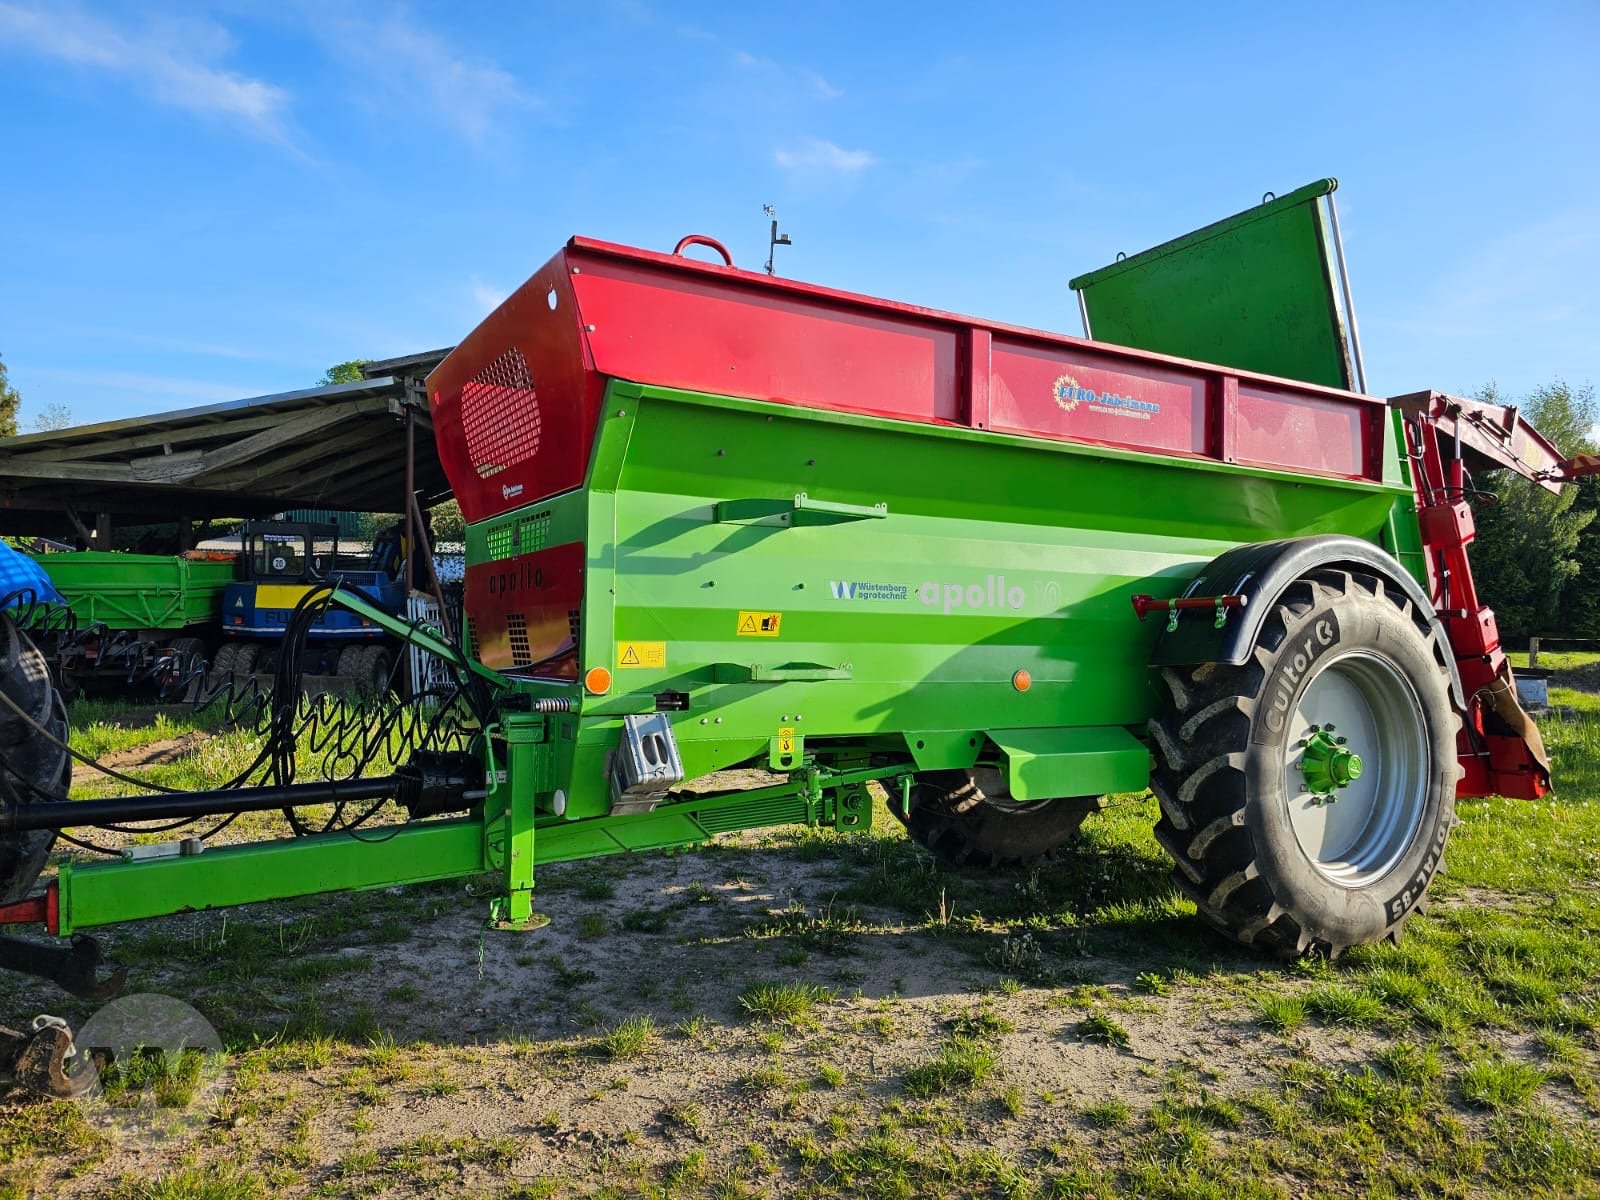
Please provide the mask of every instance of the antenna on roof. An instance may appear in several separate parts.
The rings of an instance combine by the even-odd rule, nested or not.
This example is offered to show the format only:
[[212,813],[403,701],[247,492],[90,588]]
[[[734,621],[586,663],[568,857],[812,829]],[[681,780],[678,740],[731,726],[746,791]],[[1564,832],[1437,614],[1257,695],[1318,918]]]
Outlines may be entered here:
[[777,214],[775,207],[769,204],[763,204],[763,213],[771,219],[769,242],[769,255],[765,265],[765,271],[769,276],[775,274],[774,265],[775,250],[777,246],[788,246],[792,244],[789,235],[779,233]]

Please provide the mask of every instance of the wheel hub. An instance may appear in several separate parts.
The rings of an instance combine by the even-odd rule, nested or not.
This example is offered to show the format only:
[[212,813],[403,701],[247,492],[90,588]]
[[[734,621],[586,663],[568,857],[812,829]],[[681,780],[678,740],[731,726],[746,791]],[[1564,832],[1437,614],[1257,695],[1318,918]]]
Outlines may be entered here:
[[1347,788],[1362,775],[1363,766],[1361,758],[1346,746],[1347,738],[1334,736],[1335,727],[1331,724],[1324,727],[1310,726],[1308,738],[1302,739],[1301,769],[1307,790],[1325,804],[1335,802],[1338,790]]
[[1322,661],[1289,717],[1283,767],[1291,827],[1311,866],[1327,879],[1346,887],[1363,887],[1383,877],[1400,861],[1415,838],[1426,800],[1430,765],[1425,719],[1413,688],[1387,656],[1359,649]]

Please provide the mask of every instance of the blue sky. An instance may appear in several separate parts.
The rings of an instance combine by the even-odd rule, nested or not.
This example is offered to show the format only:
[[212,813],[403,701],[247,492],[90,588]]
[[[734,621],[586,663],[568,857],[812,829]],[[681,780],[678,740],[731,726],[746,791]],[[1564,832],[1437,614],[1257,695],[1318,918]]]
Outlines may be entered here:
[[1030,326],[1078,332],[1069,277],[1325,175],[1335,175],[1372,391],[1528,389],[1553,380],[1600,381],[1600,4],[972,5],[964,3],[654,4],[638,0],[448,4],[280,0],[157,5],[0,0],[0,125],[6,155],[0,197],[0,352],[24,398],[23,425],[52,403],[86,422],[309,386],[333,362],[450,345],[575,232],[664,250],[691,230],[723,238],[741,264],[758,268],[766,254],[763,203],[776,205],[795,246],[778,252],[781,274]]

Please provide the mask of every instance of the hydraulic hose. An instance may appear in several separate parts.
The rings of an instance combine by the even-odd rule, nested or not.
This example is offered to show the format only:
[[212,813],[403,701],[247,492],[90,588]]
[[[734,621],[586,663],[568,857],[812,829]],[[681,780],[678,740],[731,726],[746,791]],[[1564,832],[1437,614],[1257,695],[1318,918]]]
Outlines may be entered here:
[[145,795],[93,800],[0,805],[0,834],[156,819],[170,819],[264,811],[316,804],[373,801],[395,796],[401,788],[400,776],[381,777],[264,787]]

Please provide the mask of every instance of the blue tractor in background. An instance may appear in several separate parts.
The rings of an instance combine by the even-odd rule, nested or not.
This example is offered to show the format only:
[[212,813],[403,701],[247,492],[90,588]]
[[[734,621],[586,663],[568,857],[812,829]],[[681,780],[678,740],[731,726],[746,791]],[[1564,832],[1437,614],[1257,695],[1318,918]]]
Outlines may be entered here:
[[[313,588],[334,583],[355,591],[386,612],[403,617],[406,606],[403,535],[397,526],[382,533],[366,556],[342,554],[338,529],[335,525],[288,522],[247,522],[242,528],[237,580],[225,587],[221,625],[222,644],[211,663],[212,681],[275,671],[290,619],[297,605]],[[330,606],[310,625],[299,669],[310,684],[332,684],[374,694],[390,689],[398,649],[392,638],[367,619],[339,606]]]

